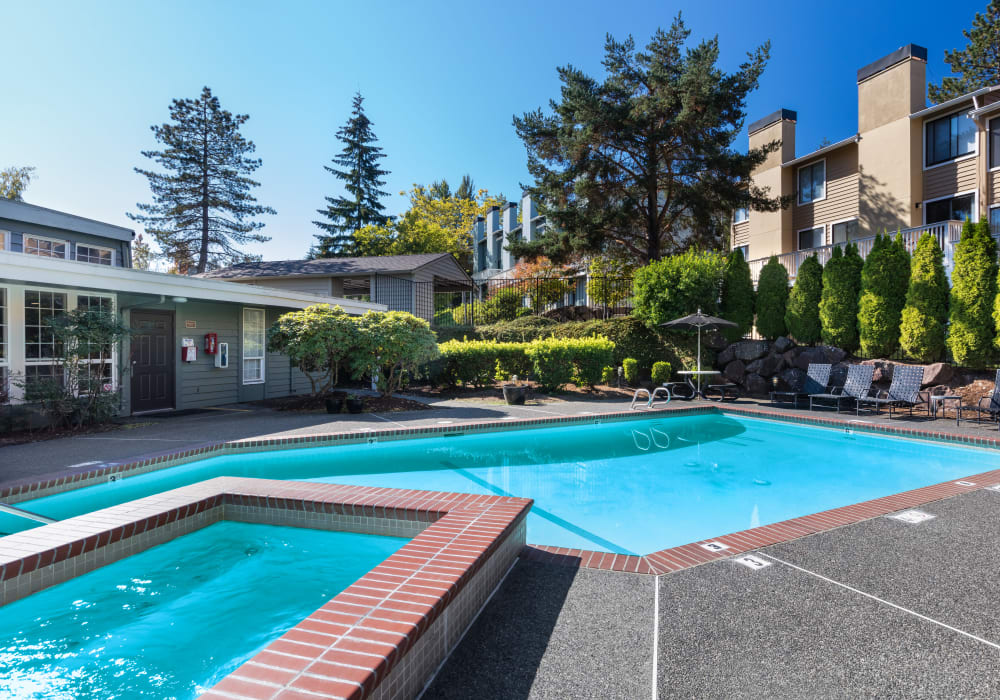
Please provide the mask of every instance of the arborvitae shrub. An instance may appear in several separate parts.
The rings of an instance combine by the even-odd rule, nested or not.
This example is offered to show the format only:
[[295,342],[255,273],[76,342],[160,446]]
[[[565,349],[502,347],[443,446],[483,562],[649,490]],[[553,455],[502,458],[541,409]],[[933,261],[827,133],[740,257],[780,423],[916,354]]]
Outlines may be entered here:
[[633,358],[625,358],[622,363],[625,380],[630,386],[638,386],[638,361]]
[[823,284],[823,268],[818,259],[817,255],[813,254],[800,264],[794,285],[789,296],[785,317],[785,322],[789,335],[800,344],[811,345],[821,340],[821,325],[819,313]]
[[889,357],[897,350],[899,343],[901,312],[904,305],[909,280],[910,262],[900,234],[893,241],[889,236],[879,234],[863,264],[858,316],[859,341],[862,353],[871,357]]
[[822,342],[852,352],[857,349],[857,317],[860,282],[861,259],[854,244],[850,242],[846,247],[846,253],[838,246],[833,249],[830,259],[824,267],[822,278],[823,284],[819,312]]
[[787,270],[778,260],[776,256],[772,256],[762,269],[759,277],[756,304],[756,323],[758,332],[767,339],[773,340],[786,334],[785,316],[789,292]]
[[723,278],[721,300],[720,316],[737,324],[737,328],[724,328],[723,332],[728,341],[734,342],[743,337],[753,327],[754,315],[754,290],[749,266],[740,249],[734,249],[727,258]]
[[943,252],[932,234],[926,232],[921,235],[912,258],[910,282],[901,318],[900,335],[900,345],[907,356],[922,362],[933,362],[941,359],[945,348],[945,326],[948,314],[948,285],[943,263]]
[[967,220],[963,227],[961,240],[955,249],[949,309],[949,328],[946,342],[955,363],[961,366],[978,369],[985,368],[993,359],[994,339],[994,323],[992,315],[997,293],[997,277],[996,246],[990,234],[988,222],[984,219],[976,226]]

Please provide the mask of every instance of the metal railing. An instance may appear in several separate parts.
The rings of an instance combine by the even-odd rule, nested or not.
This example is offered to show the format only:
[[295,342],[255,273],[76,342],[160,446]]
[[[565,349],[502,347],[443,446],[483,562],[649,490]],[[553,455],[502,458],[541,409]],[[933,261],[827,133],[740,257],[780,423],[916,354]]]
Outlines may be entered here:
[[[907,251],[912,254],[920,237],[925,232],[929,232],[936,237],[939,245],[944,252],[946,270],[950,273],[953,257],[954,244],[960,240],[963,223],[959,221],[947,221],[900,230]],[[794,281],[799,265],[814,254],[818,257],[819,262],[824,265],[829,261],[834,248],[847,246],[847,242],[843,242],[777,255],[778,261],[787,269],[790,282]],[[850,241],[856,245],[863,260],[872,249],[876,236],[872,235]],[[770,258],[759,258],[748,262],[753,282],[756,286],[762,268]],[[890,233],[894,237],[896,233]]]

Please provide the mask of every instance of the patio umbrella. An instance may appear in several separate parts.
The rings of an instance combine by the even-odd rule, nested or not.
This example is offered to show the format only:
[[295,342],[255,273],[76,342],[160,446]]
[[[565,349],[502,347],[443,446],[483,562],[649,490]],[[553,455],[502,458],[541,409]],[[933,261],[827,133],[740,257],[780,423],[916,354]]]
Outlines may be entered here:
[[[697,328],[698,332],[697,357],[697,371],[701,371],[700,345],[701,331],[704,328],[714,329],[722,327],[737,327],[736,323],[724,319],[703,314],[699,308],[695,314],[691,314],[684,317],[660,324],[661,327],[684,330]],[[700,389],[700,375],[698,375],[698,383]]]

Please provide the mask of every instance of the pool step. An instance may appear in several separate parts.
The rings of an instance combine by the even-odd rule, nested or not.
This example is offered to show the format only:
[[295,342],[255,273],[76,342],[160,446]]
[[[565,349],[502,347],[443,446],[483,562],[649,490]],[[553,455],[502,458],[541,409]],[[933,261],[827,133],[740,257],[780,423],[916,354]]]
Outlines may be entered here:
[[45,516],[27,511],[4,503],[0,503],[0,512],[6,513],[45,524],[49,524],[57,522],[56,520]]

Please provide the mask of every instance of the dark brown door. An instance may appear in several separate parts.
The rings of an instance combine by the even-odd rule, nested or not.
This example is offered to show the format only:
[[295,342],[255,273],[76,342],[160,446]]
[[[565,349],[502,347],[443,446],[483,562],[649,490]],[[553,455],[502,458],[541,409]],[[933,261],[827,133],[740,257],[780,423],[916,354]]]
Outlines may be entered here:
[[131,339],[131,407],[133,413],[147,411],[174,408],[175,368],[173,318],[173,312],[133,310],[131,314],[131,326],[133,333]]

